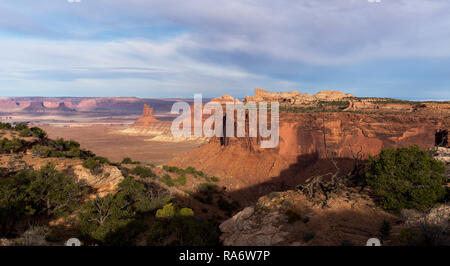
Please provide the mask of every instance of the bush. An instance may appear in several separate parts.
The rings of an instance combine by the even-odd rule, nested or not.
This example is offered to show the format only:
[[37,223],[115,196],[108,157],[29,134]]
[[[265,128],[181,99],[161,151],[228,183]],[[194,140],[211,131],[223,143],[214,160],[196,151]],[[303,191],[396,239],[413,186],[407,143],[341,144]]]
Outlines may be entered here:
[[176,212],[175,207],[173,204],[174,203],[170,203],[166,205],[161,209],[157,210],[155,217],[158,218],[162,219],[165,218],[172,218],[175,216]]
[[32,147],[32,154],[39,157],[43,158],[47,158],[50,157],[51,153],[51,152],[50,148],[43,146],[40,145],[36,145]]
[[186,186],[187,180],[186,176],[185,174],[181,174],[180,176],[175,179],[175,183],[178,185],[184,186],[185,184]]
[[201,176],[202,177],[206,175],[203,172],[199,171],[192,167],[189,167],[185,169],[179,168],[175,166],[171,166],[163,165],[163,169],[166,171],[171,173],[175,173],[181,175],[185,175],[189,174],[196,178],[197,176]]
[[127,157],[123,159],[121,163],[124,164],[139,164],[141,163],[137,161],[133,161],[131,158]]
[[405,208],[423,210],[431,207],[445,196],[445,191],[444,184],[446,183],[445,168],[442,162],[437,161],[430,156],[427,151],[419,149],[416,145],[409,148],[387,149],[382,151],[377,158],[371,157],[368,163],[368,171],[365,177],[367,182],[381,199],[381,204],[387,209],[399,210]]
[[0,122],[0,129],[8,129],[6,130],[12,129],[12,125],[9,123],[4,123]]
[[23,130],[29,129],[28,125],[25,123],[17,123],[14,128],[15,131],[19,131],[19,132]]
[[37,137],[42,140],[47,138],[48,136],[46,132],[40,128],[38,127],[32,127],[30,130],[33,136]]
[[85,168],[90,169],[91,173],[95,175],[101,174],[103,172],[101,163],[99,161],[92,157],[89,158],[83,162],[82,166]]
[[12,140],[6,139],[8,138],[3,138],[0,142],[0,153],[4,153],[8,154],[12,153],[25,152],[30,144],[30,143],[22,139],[16,138]]
[[16,223],[28,217],[38,215],[50,217],[69,213],[75,210],[86,193],[88,189],[76,182],[73,178],[65,176],[63,173],[56,171],[54,165],[48,164],[40,169],[39,171],[25,170],[18,173],[13,177],[0,180],[0,235],[6,235],[12,232]]
[[207,182],[219,182],[219,178],[215,177],[216,176],[210,177],[206,176],[205,179]]
[[32,128],[32,134],[42,139],[41,140],[40,145],[34,145],[32,148],[32,152],[33,154],[42,158],[54,157],[59,158],[79,158],[85,160],[93,157],[98,161],[102,163],[110,163],[107,159],[103,157],[96,157],[95,154],[90,151],[81,149],[79,143],[75,141],[66,141],[62,138],[55,140],[48,140],[45,132],[38,128]]
[[153,171],[149,168],[141,166],[138,166],[136,167],[130,171],[130,174],[136,175],[142,178],[146,178],[153,177],[157,176],[152,172]]
[[110,194],[102,198],[98,198],[91,200],[84,204],[79,215],[80,221],[80,231],[83,236],[90,240],[103,245],[133,245],[135,237],[146,228],[143,222],[143,214],[164,206],[170,199],[165,193],[159,193],[162,191],[154,191],[148,188],[143,184],[131,178],[127,177],[119,184],[119,188],[117,194]]
[[22,137],[28,137],[32,136],[32,133],[30,129],[26,128],[27,129],[23,129],[19,131],[19,136]]
[[198,187],[197,192],[194,196],[194,198],[203,203],[208,204],[213,204],[213,200],[214,194],[218,194],[219,193],[219,189],[217,185],[208,183],[200,183]]
[[164,176],[160,178],[160,181],[167,185],[167,186],[171,187],[175,186],[175,184],[171,177],[167,174],[164,175]]

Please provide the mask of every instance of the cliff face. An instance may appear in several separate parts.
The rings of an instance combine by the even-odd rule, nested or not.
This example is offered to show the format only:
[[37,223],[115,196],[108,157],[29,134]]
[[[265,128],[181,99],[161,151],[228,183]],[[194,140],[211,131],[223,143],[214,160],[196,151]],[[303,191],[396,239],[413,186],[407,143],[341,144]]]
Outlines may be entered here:
[[355,96],[351,94],[347,94],[337,91],[320,91],[314,95],[310,94],[302,94],[297,91],[284,92],[276,93],[270,92],[256,88],[255,89],[255,96],[247,96],[245,99],[246,102],[276,101],[283,103],[287,103],[295,105],[302,104],[309,104],[316,101],[337,101],[345,99],[354,98]]
[[[286,246],[332,246],[351,244],[364,246],[369,238],[376,237],[383,240],[383,245],[399,245],[398,238],[402,228],[422,227],[424,222],[437,228],[449,228],[450,207],[449,203],[443,204],[423,213],[412,210],[404,210],[399,214],[395,212],[387,212],[377,205],[368,191],[362,191],[358,188],[340,187],[324,198],[324,193],[318,193],[313,199],[303,190],[293,190],[282,192],[273,192],[258,199],[257,203],[246,208],[221,224],[219,228],[222,232],[221,239],[225,246],[244,246],[248,245],[267,246],[279,245]],[[434,158],[445,163],[447,168],[447,176],[450,172],[450,148],[439,147],[434,150]],[[393,225],[389,236],[382,236],[379,230],[384,221],[388,221]],[[440,240],[444,243],[449,243],[450,239],[443,233]],[[327,206],[322,205],[325,198]]]
[[[99,98],[89,98],[81,97],[77,98],[61,97],[4,97],[0,99],[0,112],[36,112],[42,112],[43,108],[36,109],[37,106],[30,106],[42,103],[43,107],[50,109],[57,109],[62,104],[69,109],[73,109],[77,111],[90,112],[106,113],[124,115],[135,115],[141,112],[143,104],[151,105],[154,111],[158,113],[169,112],[172,104],[178,100],[172,99],[142,99],[130,97],[124,98],[119,97]],[[63,111],[70,111],[66,109]],[[185,100],[189,102],[191,100]]]
[[302,113],[296,114],[284,113],[280,114],[280,139],[279,146],[274,149],[260,149],[257,139],[243,138],[230,138],[225,146],[218,138],[213,138],[209,142],[190,153],[182,155],[174,159],[170,164],[182,167],[192,166],[211,175],[221,177],[230,189],[238,191],[244,189],[248,195],[260,196],[269,191],[294,187],[312,175],[322,174],[335,170],[330,161],[331,157],[336,158],[342,171],[349,171],[353,166],[354,157],[359,156],[363,159],[371,155],[376,155],[383,149],[391,147],[404,147],[415,144],[423,148],[430,148],[434,146],[434,135],[436,130],[449,128],[450,118],[436,117],[410,113],[402,114],[362,114],[338,112],[336,113]]
[[42,113],[47,111],[49,110],[45,107],[43,102],[33,102],[27,107],[22,111],[29,112],[38,113]]

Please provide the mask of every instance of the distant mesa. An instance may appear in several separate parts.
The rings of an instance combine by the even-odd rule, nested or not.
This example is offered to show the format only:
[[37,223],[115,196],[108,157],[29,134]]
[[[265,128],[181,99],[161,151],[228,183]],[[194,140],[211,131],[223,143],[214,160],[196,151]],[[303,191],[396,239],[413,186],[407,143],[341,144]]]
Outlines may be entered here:
[[222,104],[231,103],[238,103],[242,102],[238,99],[236,99],[229,95],[226,94],[216,98],[214,98],[210,101],[213,102],[217,102]]
[[69,108],[64,104],[66,103],[59,103],[58,107],[54,108],[49,108],[44,105],[44,102],[31,102],[29,106],[22,110],[25,112],[35,113],[54,112],[74,112],[77,110]]
[[320,101],[337,101],[350,98],[355,98],[354,94],[347,94],[337,91],[320,91],[314,95],[305,93],[305,95],[295,90],[288,92],[271,92],[257,88],[255,88],[255,96],[248,96],[245,98],[245,102],[256,102],[271,101],[275,101],[293,104],[302,104],[315,102]]
[[29,106],[22,110],[26,112],[40,113],[47,112],[49,109],[45,107],[43,102],[31,102]]
[[68,112],[74,112],[77,110],[69,108],[64,104],[66,103],[59,103],[59,105],[57,108],[53,109],[50,110],[54,111],[53,110],[55,111]]

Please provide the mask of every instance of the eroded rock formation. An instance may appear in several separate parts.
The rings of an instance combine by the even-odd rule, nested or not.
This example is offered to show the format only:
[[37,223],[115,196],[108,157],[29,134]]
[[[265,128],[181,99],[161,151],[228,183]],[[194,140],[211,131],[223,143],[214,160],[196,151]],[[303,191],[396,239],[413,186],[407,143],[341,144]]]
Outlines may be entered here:
[[292,188],[301,183],[309,176],[328,172],[334,168],[329,158],[336,158],[343,172],[351,170],[355,157],[365,159],[370,155],[376,155],[383,149],[391,147],[405,147],[415,144],[422,148],[432,148],[435,143],[435,132],[439,129],[450,128],[450,119],[438,116],[432,116],[416,113],[394,114],[365,114],[341,112],[332,113],[281,113],[279,130],[280,136],[279,146],[273,149],[261,149],[256,138],[229,138],[226,146],[221,145],[219,138],[212,138],[208,143],[189,153],[175,158],[170,164],[185,168],[192,166],[209,174],[220,177],[226,183],[228,188],[235,191],[238,198],[247,195],[260,196],[271,191]]
[[158,123],[162,122],[158,120],[154,117],[153,110],[151,107],[146,104],[144,104],[143,110],[143,114],[141,118],[140,118],[134,123],[133,127],[147,127],[154,123]]
[[259,89],[260,88],[255,88],[255,96],[248,96],[245,98],[245,102],[257,102],[268,101],[266,102],[277,101],[282,103],[286,103],[294,105],[305,104],[310,104],[316,101],[341,101],[339,100],[354,98],[355,96],[351,94],[345,94],[341,92],[337,91],[320,91],[314,95],[310,94],[302,94],[297,91],[274,93]]

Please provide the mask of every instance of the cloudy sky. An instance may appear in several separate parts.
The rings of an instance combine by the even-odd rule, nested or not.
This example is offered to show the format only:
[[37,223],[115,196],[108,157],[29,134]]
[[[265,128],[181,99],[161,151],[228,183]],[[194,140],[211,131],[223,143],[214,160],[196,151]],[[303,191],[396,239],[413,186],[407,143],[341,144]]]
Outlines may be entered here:
[[252,95],[255,87],[276,91],[298,90],[309,93],[332,89],[364,96],[390,97],[408,99],[450,99],[450,0],[383,0],[379,3],[371,3],[366,0],[126,0],[0,0],[0,96],[126,96],[149,97],[188,97],[198,92],[210,97],[226,93],[235,96]]

